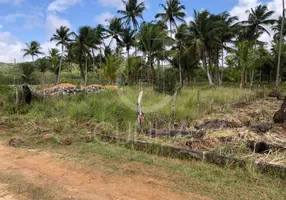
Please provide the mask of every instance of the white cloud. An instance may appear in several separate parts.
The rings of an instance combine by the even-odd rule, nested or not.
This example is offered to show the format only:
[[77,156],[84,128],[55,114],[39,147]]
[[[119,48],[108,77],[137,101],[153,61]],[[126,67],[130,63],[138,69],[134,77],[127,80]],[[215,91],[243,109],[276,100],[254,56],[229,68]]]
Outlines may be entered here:
[[55,33],[56,29],[60,27],[61,26],[68,26],[66,27],[71,28],[71,24],[68,20],[60,18],[60,17],[54,14],[48,14],[46,19],[46,23],[47,33],[50,38],[51,36],[51,35]]
[[21,42],[16,42],[12,44],[9,44],[0,42],[0,62],[14,63],[13,62],[15,57],[17,61],[17,62],[21,62],[27,60],[27,58],[23,58],[23,52],[21,52],[21,49],[25,48],[25,44]]
[[238,5],[235,6],[230,12],[231,15],[234,16],[238,16],[240,21],[245,20],[247,20],[248,16],[249,15],[245,12],[251,8],[255,8],[256,6],[260,4],[261,3],[257,0],[239,0]]
[[103,13],[102,13],[96,16],[95,15],[95,19],[94,17],[95,21],[97,24],[108,25],[108,21],[106,21],[110,19],[115,16],[109,12],[105,12]]
[[14,14],[9,14],[4,16],[0,16],[0,19],[6,22],[12,23],[10,22],[16,22],[17,20],[17,18],[21,18],[25,16],[24,14],[20,13],[12,13]]
[[[29,56],[23,57],[23,54],[22,49],[26,48],[26,44],[22,41],[8,32],[0,32],[0,62],[1,62],[13,63],[15,58],[17,62],[31,61],[33,59]],[[39,57],[43,57],[49,55],[49,49],[53,48],[57,48],[59,49],[61,47],[56,47],[56,42],[53,42],[47,41],[41,44],[42,49],[41,50],[44,54],[39,56]]]
[[75,5],[79,3],[82,0],[56,0],[52,2],[48,5],[47,11],[54,12],[63,12],[70,7]]
[[25,1],[23,0],[0,0],[0,5],[1,3],[4,4],[10,4],[19,5],[23,2]]
[[1,32],[0,30],[0,43],[10,43],[12,41],[18,39],[16,37],[12,36],[10,32]]
[[123,5],[122,0],[98,0],[98,2],[101,6],[108,7],[114,7],[118,9],[124,9],[124,3]]
[[4,28],[3,27],[0,23],[0,29]]

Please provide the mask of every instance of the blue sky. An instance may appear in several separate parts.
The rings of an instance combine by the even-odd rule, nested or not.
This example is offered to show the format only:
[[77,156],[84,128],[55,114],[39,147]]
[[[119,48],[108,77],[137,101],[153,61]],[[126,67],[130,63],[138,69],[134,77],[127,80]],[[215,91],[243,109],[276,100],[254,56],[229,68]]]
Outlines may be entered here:
[[[42,44],[44,53],[47,53],[49,48],[53,48],[54,44],[49,42],[51,36],[60,25],[65,25],[76,31],[81,26],[86,25],[95,26],[99,23],[106,23],[105,19],[117,15],[116,11],[122,7],[121,0],[0,0],[0,62],[11,62],[15,56],[19,61],[23,60],[21,49],[25,46],[25,42],[29,42],[32,40],[36,40]],[[181,0],[181,3],[185,5],[187,15],[186,20],[190,21],[194,9],[199,10],[206,9],[213,13],[219,13],[228,10],[231,14],[239,16],[241,20],[246,18],[245,10],[254,7],[260,3],[266,3],[270,9],[280,12],[280,8],[281,0],[199,0]],[[148,21],[154,19],[155,14],[162,10],[158,5],[165,2],[165,0],[146,0],[145,2],[147,9],[144,13],[144,19]],[[267,40],[267,36],[263,36]],[[279,17],[278,14],[274,16]],[[30,58],[24,58],[27,60]]]

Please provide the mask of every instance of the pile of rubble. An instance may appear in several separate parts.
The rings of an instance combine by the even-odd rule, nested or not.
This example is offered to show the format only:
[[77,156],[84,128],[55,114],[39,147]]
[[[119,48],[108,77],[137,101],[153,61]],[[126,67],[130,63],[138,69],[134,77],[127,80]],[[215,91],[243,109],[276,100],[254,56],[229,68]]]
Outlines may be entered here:
[[83,92],[94,93],[98,93],[103,91],[106,89],[117,89],[117,86],[112,85],[104,86],[96,84],[93,84],[86,87],[78,88],[75,85],[67,83],[62,83],[64,84],[59,84],[54,87],[47,89],[45,89],[42,91],[43,95],[48,95],[52,96],[59,95],[64,95],[75,94]]
[[91,84],[93,85],[90,85],[84,88],[82,88],[82,91],[89,92],[89,93],[94,92],[100,92],[104,90],[104,87],[101,85],[95,84]]
[[71,84],[59,84],[55,86],[55,87],[43,90],[43,94],[46,95],[51,95],[51,96],[55,95],[59,95],[74,94],[81,92],[81,89],[77,89],[75,85]]

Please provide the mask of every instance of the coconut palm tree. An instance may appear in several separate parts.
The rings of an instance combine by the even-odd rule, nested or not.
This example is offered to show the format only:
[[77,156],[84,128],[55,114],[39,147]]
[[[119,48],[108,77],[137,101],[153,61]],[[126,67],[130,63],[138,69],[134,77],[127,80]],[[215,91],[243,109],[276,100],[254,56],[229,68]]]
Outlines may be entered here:
[[228,51],[232,50],[227,45],[227,43],[232,42],[232,40],[235,36],[235,35],[239,28],[238,23],[234,23],[238,20],[238,17],[236,16],[229,16],[231,15],[227,12],[224,12],[218,15],[218,20],[220,20],[220,24],[218,25],[222,26],[221,32],[220,35],[221,47],[221,70],[219,69],[219,65],[217,65],[217,78],[220,86],[222,84],[222,80],[224,65],[224,50]]
[[[265,32],[266,33],[269,35],[270,35],[269,31],[266,28],[266,26],[272,25],[276,22],[275,21],[274,19],[271,19],[271,17],[274,13],[274,11],[269,11],[266,5],[260,5],[255,8],[256,9],[251,8],[251,9],[247,11],[249,13],[248,20],[241,23],[246,24],[253,36],[251,37],[254,38],[254,49],[255,47],[256,49],[259,36]],[[251,87],[253,83],[254,71],[255,69],[253,68],[250,73],[251,73]]]
[[211,15],[208,11],[204,10],[200,12],[194,11],[194,20],[190,21],[189,27],[190,37],[190,41],[192,41],[192,45],[188,49],[194,50],[199,56],[206,71],[209,83],[212,87],[214,84],[213,79],[211,71],[211,67],[216,63],[217,54],[217,50],[222,48],[222,42],[219,36],[220,36],[222,29],[221,23],[217,16]]
[[155,18],[161,18],[161,20],[165,23],[167,23],[169,20],[170,32],[170,37],[172,37],[172,28],[173,24],[177,29],[177,25],[176,20],[185,23],[184,17],[186,16],[185,11],[184,13],[185,7],[185,6],[181,4],[179,0],[167,0],[166,5],[162,4],[160,4],[164,11],[163,13],[159,13],[155,15]]
[[[52,70],[56,75],[57,78],[59,73],[60,58],[60,54],[58,49],[56,48],[52,48],[50,49],[49,50],[49,55],[48,57],[51,64],[51,68]],[[56,81],[57,83],[57,79],[56,77]]]
[[24,52],[24,56],[23,54],[24,57],[28,55],[31,55],[32,56],[32,60],[34,63],[34,58],[35,56],[38,57],[38,55],[45,54],[39,50],[43,49],[42,48],[40,44],[36,41],[31,41],[30,44],[26,43],[26,46],[27,48],[21,50]]
[[122,0],[123,3],[125,7],[125,10],[118,10],[117,12],[123,15],[122,20],[125,20],[126,25],[130,26],[130,22],[132,21],[133,27],[136,31],[139,26],[138,20],[137,19],[138,17],[142,19],[143,21],[143,15],[142,15],[144,10],[146,9],[145,6],[144,2],[138,3],[138,1],[136,0],[126,0],[128,1]]
[[52,39],[51,37],[50,41],[57,41],[56,47],[57,46],[61,45],[61,53],[59,69],[59,73],[57,75],[56,85],[60,83],[60,76],[62,65],[64,50],[64,49],[71,40],[70,38],[72,34],[69,28],[65,26],[61,26],[60,28],[56,30],[56,34],[53,34]]
[[282,0],[282,16],[281,20],[279,40],[280,40],[279,46],[278,61],[276,73],[276,79],[275,83],[277,89],[278,88],[280,81],[280,72],[281,58],[283,46],[284,40],[284,27],[285,11],[285,4],[284,0]]
[[143,23],[138,34],[138,44],[139,50],[143,52],[147,57],[147,62],[151,69],[153,73],[154,76],[155,72],[154,65],[155,58],[162,58],[164,54],[165,55],[168,56],[168,51],[166,47],[171,45],[173,41],[168,35],[167,31],[163,29],[161,25],[157,23],[155,24],[149,22],[147,23]]
[[[273,37],[274,40],[279,41],[280,39],[280,35],[282,27],[282,24],[283,18],[281,15],[278,20],[275,20],[275,22],[273,26],[272,25],[272,29],[275,33]],[[286,35],[286,21],[284,20],[283,30],[282,32],[282,36],[285,37]]]
[[266,26],[272,25],[276,22],[275,21],[274,19],[271,19],[271,17],[274,13],[274,11],[269,11],[266,5],[260,5],[255,8],[255,9],[252,8],[246,12],[250,13],[249,14],[248,19],[247,21],[243,21],[242,23],[247,25],[248,26],[250,31],[254,34],[255,38],[255,46],[257,43],[258,38],[262,33],[266,32],[269,36],[270,35],[269,31],[266,28]]
[[121,61],[122,60],[115,55],[116,54],[110,54],[112,55],[107,55],[105,62],[101,71],[102,76],[110,83],[108,84],[114,84],[116,77],[117,74],[120,67]]
[[127,28],[123,30],[121,37],[120,44],[121,46],[126,48],[127,56],[127,61],[129,57],[130,48],[135,44],[136,38],[136,32],[135,30],[131,30],[131,28]]
[[109,45],[110,46],[114,38],[117,44],[117,46],[120,42],[120,35],[122,34],[123,30],[123,24],[121,19],[117,17],[115,17],[107,21],[110,23],[108,24],[106,29],[105,30],[107,34],[106,35],[107,39],[109,36],[111,39]]
[[49,67],[49,62],[47,58],[45,57],[43,58],[37,59],[36,61],[36,65],[40,72],[43,74],[46,72]]
[[92,58],[91,52],[91,48],[94,47],[94,42],[93,44],[94,36],[94,32],[92,28],[88,26],[84,26],[79,28],[79,32],[78,34],[74,34],[75,36],[75,40],[71,43],[71,47],[74,52],[75,58],[75,62],[79,65],[81,77],[81,85],[87,85],[87,75],[88,71],[87,70],[88,66],[87,60],[88,62],[88,58]]

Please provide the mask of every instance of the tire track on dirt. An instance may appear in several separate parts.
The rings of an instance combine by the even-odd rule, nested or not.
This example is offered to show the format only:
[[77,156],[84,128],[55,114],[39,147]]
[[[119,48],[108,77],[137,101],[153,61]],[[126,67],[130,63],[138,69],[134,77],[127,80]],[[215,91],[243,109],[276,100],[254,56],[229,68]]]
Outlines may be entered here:
[[[128,175],[108,174],[100,170],[87,171],[85,166],[81,166],[74,161],[66,161],[57,159],[56,156],[51,153],[47,152],[17,148],[17,149],[1,145],[0,146],[0,169],[2,173],[15,173],[21,175],[28,181],[41,186],[51,185],[57,199],[68,198],[74,199],[101,200],[144,200],[149,199],[156,200],[183,199],[181,200],[194,199],[209,199],[193,193],[180,193],[175,191],[171,188],[172,182],[165,180],[157,180],[156,178],[143,176],[137,175]],[[154,181],[150,182],[150,178]]]

